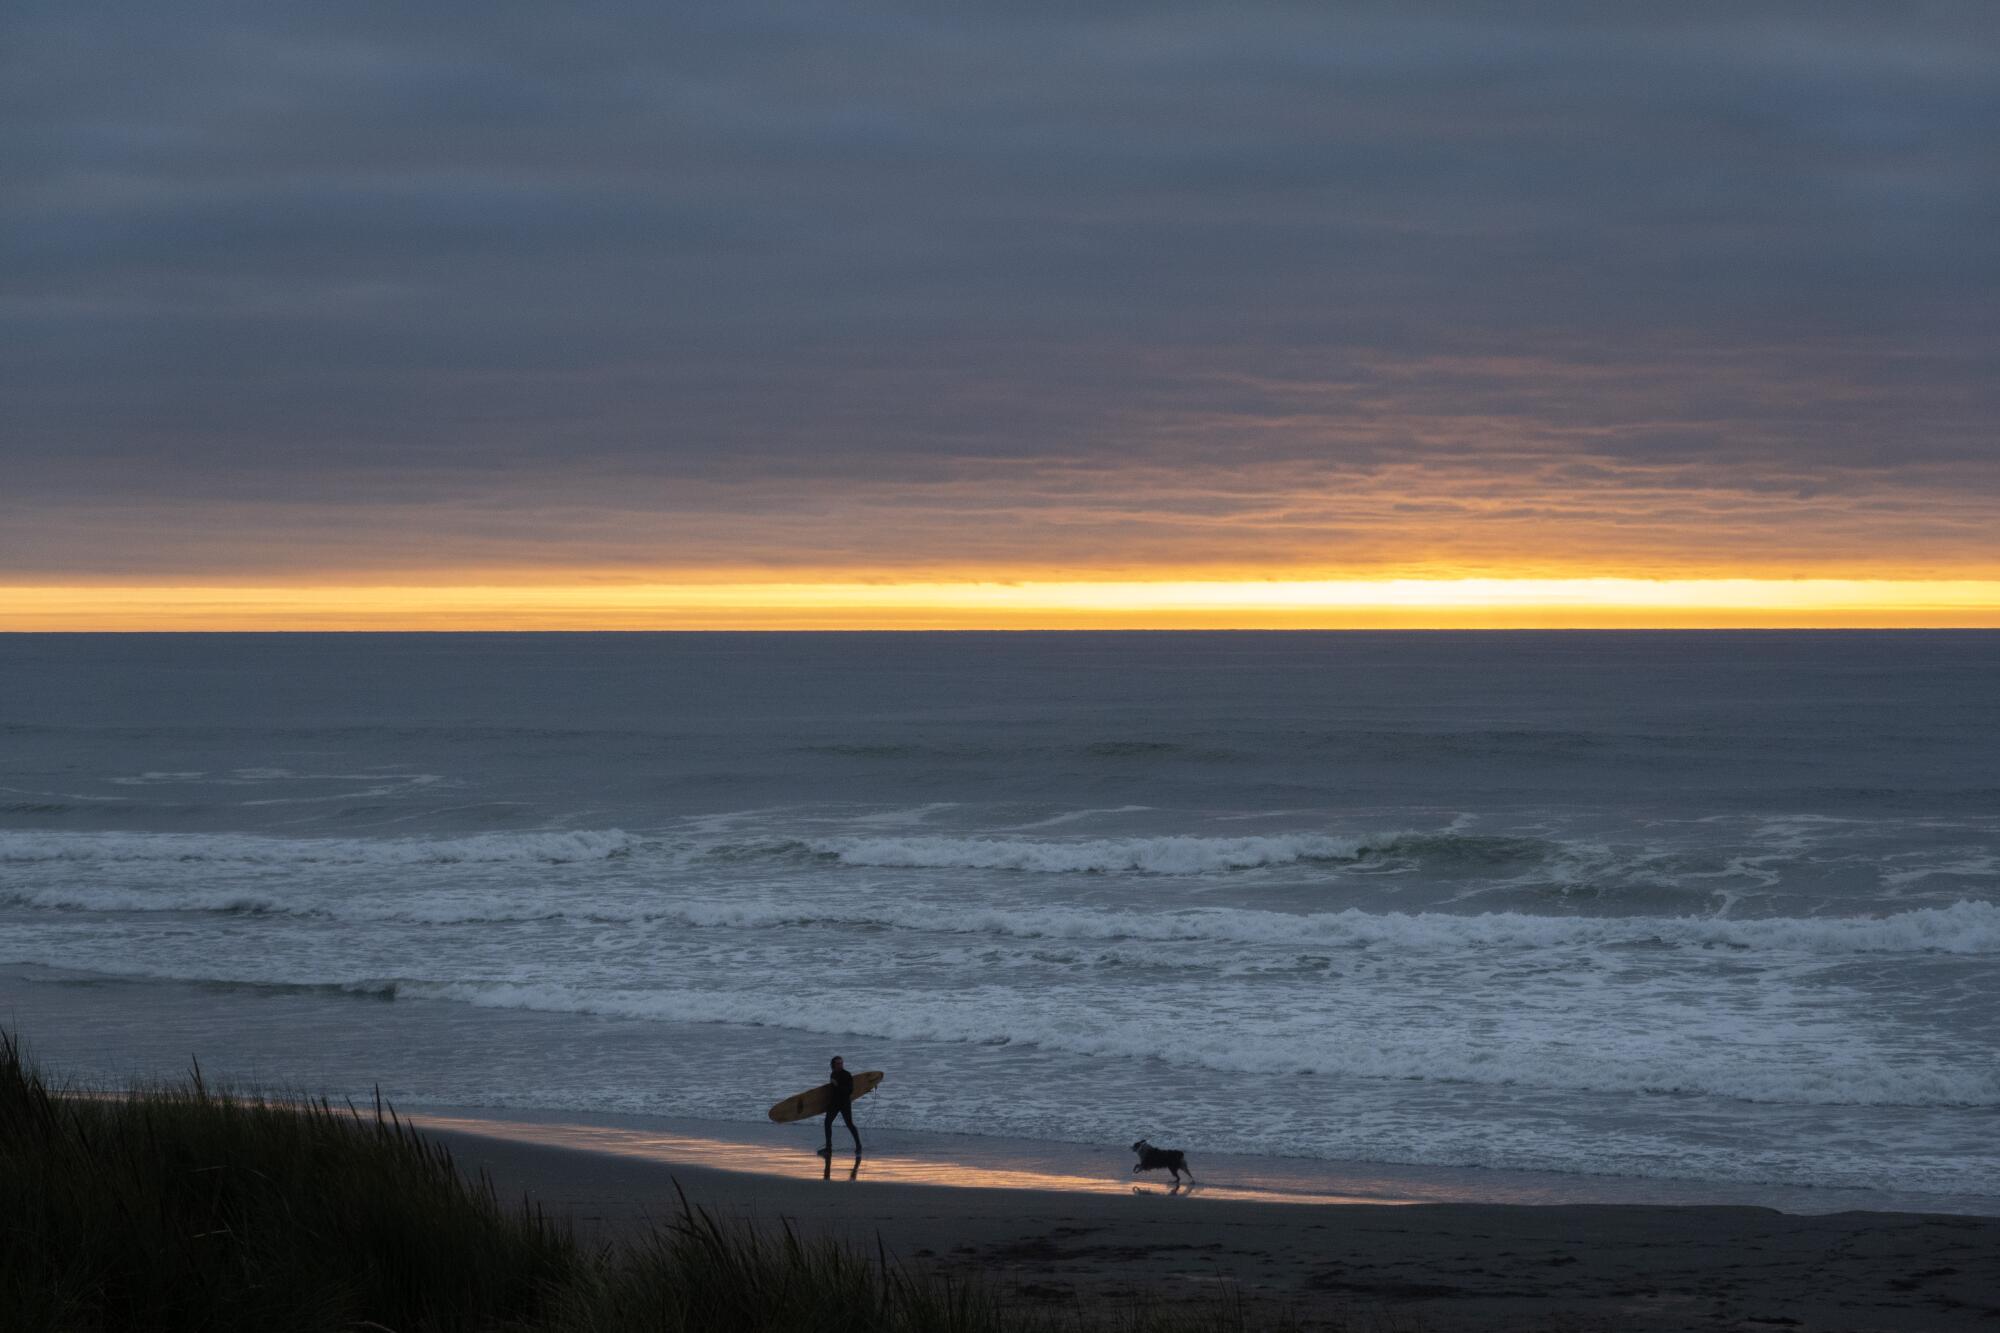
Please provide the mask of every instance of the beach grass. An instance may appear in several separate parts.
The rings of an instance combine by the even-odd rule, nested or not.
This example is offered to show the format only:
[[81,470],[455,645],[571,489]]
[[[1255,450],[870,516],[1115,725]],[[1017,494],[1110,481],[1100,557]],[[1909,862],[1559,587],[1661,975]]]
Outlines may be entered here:
[[503,1205],[486,1179],[465,1176],[444,1147],[416,1132],[385,1106],[239,1096],[209,1086],[197,1069],[185,1080],[100,1096],[51,1087],[10,1034],[0,1029],[0,1261],[0,1302],[10,1329],[94,1333],[99,1330],[456,1333],[473,1330],[614,1333],[643,1330],[997,1333],[1017,1329],[1064,1333],[1221,1333],[1248,1328],[1241,1311],[1226,1303],[1207,1308],[1033,1311],[1011,1306],[992,1283],[899,1263],[889,1254],[726,1221],[683,1199],[680,1215],[629,1246],[587,1246],[529,1204]]
[[22,1057],[15,1038],[0,1033],[0,1195],[14,1202],[0,1217],[0,1302],[25,1329],[348,1329],[370,1321],[395,1330],[477,1330],[531,1321],[549,1309],[584,1257],[564,1231],[532,1211],[500,1207],[486,1184],[462,1177],[443,1148],[423,1138],[379,1104],[361,1111],[321,1100],[273,1101],[229,1096],[209,1087],[197,1072],[179,1085],[137,1087],[124,1096],[58,1096]]

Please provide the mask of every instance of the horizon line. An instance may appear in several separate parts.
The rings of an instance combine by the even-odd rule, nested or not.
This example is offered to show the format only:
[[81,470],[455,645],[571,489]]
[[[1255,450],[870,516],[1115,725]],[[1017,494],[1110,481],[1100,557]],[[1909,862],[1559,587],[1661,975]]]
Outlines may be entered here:
[[1492,577],[1354,579],[912,579],[899,581],[505,582],[294,584],[0,584],[0,632],[401,632],[890,631],[1225,630],[2000,629],[2000,579]]
[[406,636],[543,635],[547,636],[686,635],[898,636],[997,635],[1167,635],[1178,634],[1503,635],[1512,634],[1587,635],[1709,634],[1722,635],[1796,634],[2000,634],[2000,624],[1978,623],[1902,624],[1782,624],[1483,625],[1335,626],[997,626],[923,627],[715,627],[523,628],[515,627],[389,628],[37,629],[0,628],[0,638],[52,637],[329,636],[395,635]]

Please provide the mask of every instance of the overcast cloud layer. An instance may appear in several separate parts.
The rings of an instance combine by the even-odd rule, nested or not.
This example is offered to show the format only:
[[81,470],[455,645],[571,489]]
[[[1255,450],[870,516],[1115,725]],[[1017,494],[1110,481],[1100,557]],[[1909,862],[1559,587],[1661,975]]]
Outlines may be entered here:
[[1326,567],[1943,573],[2000,569],[2000,4],[793,5],[48,3],[12,0],[0,22],[0,579],[211,577],[493,569]]

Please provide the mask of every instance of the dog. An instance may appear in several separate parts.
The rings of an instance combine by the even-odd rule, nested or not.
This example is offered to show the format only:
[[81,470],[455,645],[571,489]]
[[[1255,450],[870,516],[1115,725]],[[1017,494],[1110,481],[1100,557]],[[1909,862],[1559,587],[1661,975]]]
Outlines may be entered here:
[[1132,1145],[1132,1149],[1138,1156],[1138,1161],[1133,1168],[1133,1173],[1162,1169],[1169,1169],[1177,1188],[1181,1181],[1183,1171],[1191,1183],[1194,1179],[1191,1169],[1188,1165],[1184,1151],[1176,1149],[1166,1149],[1155,1147],[1143,1138]]

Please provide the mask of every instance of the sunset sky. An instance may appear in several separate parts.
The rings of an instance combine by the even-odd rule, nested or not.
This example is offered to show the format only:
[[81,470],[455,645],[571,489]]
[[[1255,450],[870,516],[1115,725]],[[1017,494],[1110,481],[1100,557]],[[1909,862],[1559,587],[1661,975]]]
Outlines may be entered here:
[[1984,3],[981,5],[383,3],[315,6],[14,0],[0,32],[0,629],[1210,625],[2000,624],[2000,5]]

